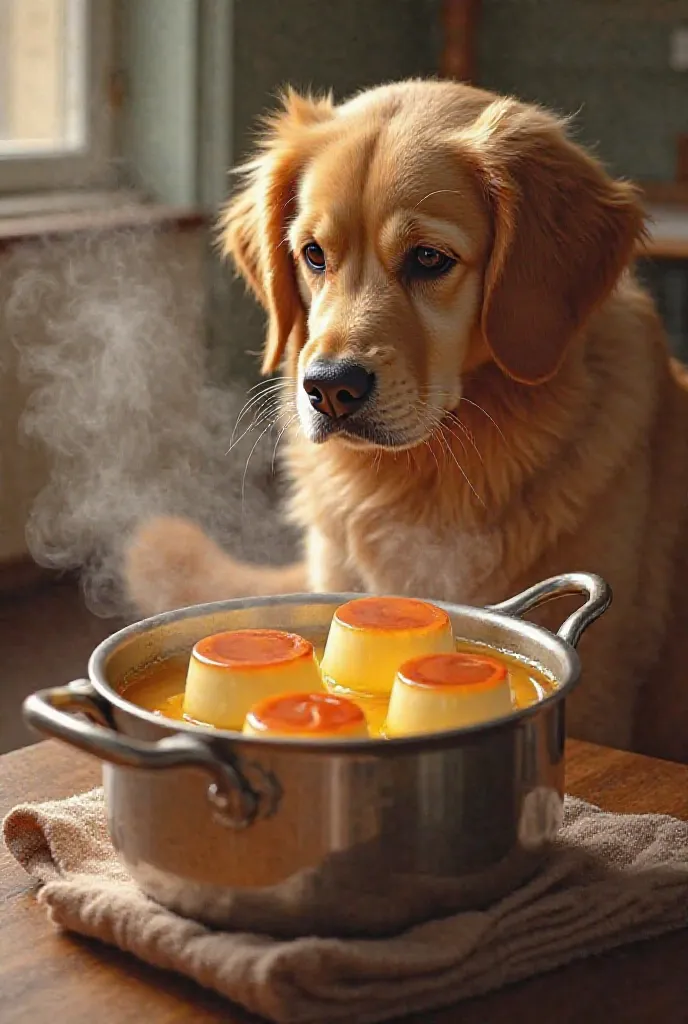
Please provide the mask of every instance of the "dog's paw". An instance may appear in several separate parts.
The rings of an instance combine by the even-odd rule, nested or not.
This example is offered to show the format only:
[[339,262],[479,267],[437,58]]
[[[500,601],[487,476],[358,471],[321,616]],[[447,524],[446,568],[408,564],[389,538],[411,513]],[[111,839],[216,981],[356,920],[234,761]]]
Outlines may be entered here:
[[135,531],[126,548],[124,558],[124,578],[128,596],[133,605],[143,614],[151,614],[232,596],[223,590],[223,578],[231,577],[231,559],[194,523],[182,518],[160,517],[146,522]]

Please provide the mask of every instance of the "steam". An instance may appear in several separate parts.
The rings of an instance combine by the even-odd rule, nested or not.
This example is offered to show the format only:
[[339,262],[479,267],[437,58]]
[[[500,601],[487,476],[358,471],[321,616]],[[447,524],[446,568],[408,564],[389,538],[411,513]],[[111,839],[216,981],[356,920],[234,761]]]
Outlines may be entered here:
[[[279,513],[280,486],[271,469],[276,434],[270,432],[256,445],[244,477],[246,460],[264,424],[250,433],[226,455],[239,412],[246,399],[245,385],[222,387],[207,380],[203,329],[202,288],[189,286],[187,262],[169,257],[175,249],[169,238],[147,231],[29,246],[16,252],[9,270],[12,286],[5,315],[18,352],[19,372],[32,390],[22,430],[44,449],[49,467],[49,481],[35,503],[27,529],[32,556],[43,566],[81,571],[87,603],[101,616],[126,611],[120,569],[123,546],[136,524],[156,513],[191,517],[234,554],[262,561],[286,561],[293,553],[293,539]],[[251,412],[239,425],[239,435],[251,424]],[[229,338],[227,344],[242,345],[242,338]]]

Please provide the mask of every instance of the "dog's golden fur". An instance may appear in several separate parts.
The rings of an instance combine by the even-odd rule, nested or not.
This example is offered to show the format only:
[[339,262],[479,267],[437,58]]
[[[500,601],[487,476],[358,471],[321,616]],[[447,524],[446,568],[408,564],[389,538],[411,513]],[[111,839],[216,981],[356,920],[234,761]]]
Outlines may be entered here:
[[[292,512],[305,533],[305,563],[280,569],[246,565],[222,553],[192,524],[166,519],[143,525],[127,552],[127,576],[133,600],[146,612],[206,600],[289,591],[360,589],[474,603],[496,601],[546,576],[579,569],[597,571],[613,585],[614,606],[583,638],[584,681],[570,702],[569,730],[579,737],[688,761],[688,686],[684,650],[688,572],[688,396],[671,361],[657,313],[628,270],[644,219],[633,187],[611,179],[595,160],[568,139],[560,122],[538,109],[453,83],[409,82],[369,91],[341,106],[288,94],[247,174],[246,184],[222,217],[223,244],[269,314],[264,371],[282,366],[297,385],[314,356],[351,356],[376,373],[377,390],[365,429],[372,442],[339,434],[321,443],[306,398],[297,403],[302,430],[291,429],[287,456],[293,482]],[[405,251],[429,244],[457,259],[447,274],[431,281],[409,281],[403,274]],[[327,273],[310,274],[300,252],[315,239],[327,255]],[[567,612],[559,603],[544,609],[538,620],[554,628]]]

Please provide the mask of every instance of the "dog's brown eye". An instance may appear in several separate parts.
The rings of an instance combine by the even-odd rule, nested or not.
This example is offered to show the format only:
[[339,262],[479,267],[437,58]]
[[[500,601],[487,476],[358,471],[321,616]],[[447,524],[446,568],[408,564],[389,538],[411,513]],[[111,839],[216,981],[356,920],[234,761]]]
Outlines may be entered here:
[[325,255],[321,247],[317,243],[311,242],[304,247],[303,252],[304,259],[311,270],[316,273],[323,273],[326,269],[326,260]]
[[408,276],[419,278],[438,277],[445,273],[455,265],[456,260],[445,253],[433,247],[427,246],[417,246],[408,253],[405,269]]

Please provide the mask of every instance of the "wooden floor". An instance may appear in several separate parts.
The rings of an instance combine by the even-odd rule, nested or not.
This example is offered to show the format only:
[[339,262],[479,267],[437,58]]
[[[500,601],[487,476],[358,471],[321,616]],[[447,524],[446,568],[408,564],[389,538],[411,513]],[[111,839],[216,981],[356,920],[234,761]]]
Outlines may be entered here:
[[90,653],[96,644],[120,626],[118,621],[100,619],[90,613],[86,608],[77,583],[69,578],[44,583],[16,594],[1,594],[0,599],[0,754],[35,741],[37,737],[24,725],[21,716],[21,704],[25,696],[38,689],[67,682],[84,674]]

